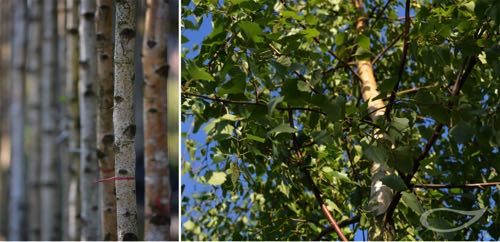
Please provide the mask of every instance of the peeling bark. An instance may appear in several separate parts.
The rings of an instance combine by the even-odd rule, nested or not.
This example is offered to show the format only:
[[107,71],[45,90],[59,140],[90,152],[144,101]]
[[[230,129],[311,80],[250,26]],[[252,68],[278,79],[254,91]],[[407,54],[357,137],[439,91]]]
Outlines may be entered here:
[[[114,90],[113,67],[113,34],[112,30],[113,24],[113,0],[97,0],[96,24],[97,54],[98,94],[98,117],[97,130],[98,156],[100,175],[102,179],[113,177],[115,165],[113,146],[114,142],[113,119],[113,95]],[[100,203],[102,207],[101,215],[102,221],[103,237],[100,239],[109,240],[117,240],[117,236],[116,229],[117,225],[116,218],[116,209],[115,186],[114,182],[104,182],[100,183],[102,194]]]
[[114,152],[115,150],[115,173],[117,217],[117,231],[119,240],[138,240],[137,221],[136,191],[135,184],[135,164],[136,160],[134,147],[135,129],[135,125],[133,99],[134,81],[135,77],[134,70],[134,61],[136,18],[136,1],[132,0],[122,0],[116,2],[115,33],[115,45],[114,54],[115,58],[114,69],[114,82],[115,80],[113,119],[115,139]]
[[145,197],[145,240],[169,240],[170,221],[171,191],[169,180],[169,169],[167,145],[167,82],[168,74],[167,45],[167,2],[159,0],[147,0],[147,6],[145,24],[145,31],[143,43],[143,55],[142,59],[145,77],[144,96],[144,130],[145,152],[145,180],[146,186]]
[[27,7],[25,1],[15,1],[13,5],[13,21],[14,25],[12,49],[12,72],[10,118],[11,116],[11,154],[10,177],[9,210],[9,221],[8,240],[25,240],[27,237],[24,231],[26,211],[26,187],[25,180],[24,137],[25,105],[25,84],[26,54],[27,38],[26,34],[27,22]]
[[96,47],[95,20],[94,16],[96,3],[95,0],[83,0],[81,1],[79,30],[80,36],[80,78],[79,93],[80,115],[81,130],[80,177],[81,209],[81,240],[97,240],[101,239],[100,230],[99,193],[95,181],[99,180],[97,157],[96,123],[97,119],[96,80],[97,76],[96,63]]

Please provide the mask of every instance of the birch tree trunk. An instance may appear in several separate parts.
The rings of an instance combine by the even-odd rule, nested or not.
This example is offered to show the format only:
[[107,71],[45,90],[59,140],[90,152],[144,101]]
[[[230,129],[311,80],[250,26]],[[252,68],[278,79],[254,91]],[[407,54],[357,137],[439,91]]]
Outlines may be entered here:
[[41,19],[42,1],[33,1],[30,6],[29,11],[29,18],[28,33],[29,37],[27,59],[27,80],[29,113],[28,118],[28,125],[31,129],[30,140],[30,153],[28,165],[29,203],[28,209],[29,225],[29,240],[40,240],[40,194],[39,189],[40,185],[41,149],[41,112],[40,108],[41,96],[40,92],[41,86],[41,54],[42,32]]
[[[100,175],[103,179],[112,178],[115,170],[115,160],[113,148],[114,141],[113,118],[113,96],[114,92],[113,65],[113,0],[97,0],[96,26],[97,30],[97,51],[98,97],[98,118],[97,127],[98,157],[99,163]],[[117,240],[116,201],[115,182],[103,182],[100,187],[102,192],[101,200],[102,212],[101,216],[104,240]]]
[[145,181],[146,185],[145,196],[145,240],[169,240],[170,220],[170,209],[171,191],[169,179],[169,168],[167,146],[167,81],[169,68],[167,57],[167,2],[162,0],[148,0],[147,5],[145,21],[145,29],[143,45],[143,55],[142,59],[145,77],[144,96],[144,124],[145,158]]
[[11,98],[11,140],[12,144],[10,172],[9,219],[9,227],[8,236],[9,240],[25,240],[27,237],[23,230],[25,225],[26,205],[26,196],[24,148],[25,92],[26,47],[27,40],[26,36],[27,16],[27,7],[25,1],[15,1],[13,5],[13,19],[14,27],[12,47],[12,62],[13,66],[12,71]]
[[41,166],[41,187],[40,191],[41,197],[41,240],[57,240],[58,235],[57,220],[57,211],[60,206],[57,202],[57,192],[58,164],[56,158],[56,127],[57,121],[55,117],[57,112],[56,106],[57,98],[55,94],[57,73],[57,25],[56,4],[55,0],[45,0],[43,3],[43,18],[42,61],[42,86],[41,90],[42,116],[42,129]]
[[81,135],[81,140],[80,145],[81,149],[80,158],[80,168],[81,174],[80,178],[81,208],[81,240],[99,240],[101,237],[100,233],[99,200],[99,193],[95,182],[99,177],[97,160],[96,125],[97,118],[96,85],[97,72],[96,67],[96,57],[95,12],[96,0],[82,0],[80,12],[80,23],[79,27],[80,39],[80,84],[79,88]]
[[[389,175],[394,173],[393,169],[388,167],[387,163],[383,163],[373,162],[371,169],[372,179],[369,206],[370,204],[370,210],[374,213],[375,221],[370,229],[370,240],[392,240],[392,232],[385,228],[384,225],[383,216],[390,204],[394,195],[392,189],[383,184],[381,180],[384,176]],[[385,105],[382,99],[371,100],[380,94],[377,90],[377,85],[372,64],[369,59],[358,59],[357,62],[358,73],[361,79],[361,89],[363,98],[368,104],[368,110],[370,113],[370,117],[373,121],[384,117],[385,109]],[[353,0],[353,4],[357,9],[360,16],[356,22],[356,29],[359,34],[363,34],[365,26],[364,6],[362,0]]]
[[67,181],[69,186],[67,203],[68,211],[68,220],[67,231],[65,237],[66,240],[79,240],[80,236],[80,208],[79,176],[80,154],[79,156],[80,131],[80,124],[79,107],[78,92],[79,70],[79,36],[78,32],[79,18],[79,10],[80,0],[67,0],[66,3],[67,12],[66,17],[67,30],[66,41],[67,46],[66,51],[66,57],[68,65],[66,75],[66,94],[68,101],[68,119],[69,135],[68,139],[69,145],[69,176]]
[[115,81],[113,118],[115,138],[115,173],[117,216],[117,231],[119,240],[138,240],[137,227],[137,215],[135,177],[135,164],[136,160],[134,146],[134,141],[136,128],[135,123],[134,116],[133,95],[135,74],[134,73],[134,51],[136,32],[136,1],[132,0],[116,1],[115,36],[115,48],[114,52],[115,60],[114,67],[115,71],[114,76]]

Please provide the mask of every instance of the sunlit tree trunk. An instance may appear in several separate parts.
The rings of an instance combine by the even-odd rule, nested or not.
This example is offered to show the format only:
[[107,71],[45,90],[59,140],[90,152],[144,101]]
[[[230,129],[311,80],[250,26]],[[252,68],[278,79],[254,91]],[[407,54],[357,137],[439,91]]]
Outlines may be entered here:
[[134,118],[133,95],[135,74],[134,73],[134,52],[136,32],[136,1],[132,0],[116,1],[115,36],[115,47],[114,54],[115,58],[114,69],[114,78],[115,82],[113,118],[115,138],[115,167],[117,206],[117,231],[119,240],[138,240],[135,176],[135,159],[134,141],[136,128]]
[[27,7],[25,1],[14,1],[13,8],[13,21],[14,27],[12,43],[12,64],[11,105],[10,109],[11,125],[11,140],[12,144],[10,172],[9,217],[9,227],[8,236],[9,240],[23,240],[28,237],[24,232],[26,209],[26,196],[24,146],[25,94],[26,49]]
[[167,148],[167,81],[169,68],[167,57],[167,2],[162,0],[148,0],[147,5],[145,21],[145,30],[143,44],[143,55],[142,59],[145,77],[144,94],[144,126],[145,164],[146,168],[145,179],[146,187],[145,194],[145,240],[169,240],[170,214],[170,206],[171,190],[169,180],[169,168]]
[[[370,229],[370,240],[392,240],[392,232],[384,228],[383,216],[392,201],[394,191],[382,183],[381,178],[394,172],[386,163],[373,162],[371,169],[372,179],[371,186],[370,199],[369,203],[371,208],[369,209],[374,213],[375,219],[373,225]],[[368,103],[368,110],[371,114],[370,117],[373,121],[384,117],[385,109],[385,105],[382,99],[372,100],[380,94],[377,90],[377,85],[371,60],[367,59],[358,59],[356,63],[358,69],[358,73],[361,79],[361,87],[363,99]],[[365,20],[364,5],[362,0],[353,0],[353,3],[360,15],[356,22],[356,29],[359,34],[363,34],[365,27]]]
[[97,159],[96,126],[97,116],[96,87],[97,83],[96,56],[95,13],[96,0],[82,0],[80,12],[80,25],[79,29],[80,37],[80,77],[79,93],[81,132],[81,138],[80,169],[81,173],[80,180],[81,206],[81,240],[98,240],[101,238],[100,233],[99,197],[98,189],[95,183],[99,177]]
[[[113,146],[114,142],[113,117],[113,88],[114,84],[113,71],[113,1],[109,0],[97,0],[97,13],[96,17],[97,39],[97,48],[98,98],[98,114],[97,131],[98,153],[100,175],[104,180],[114,176],[115,164]],[[102,194],[101,199],[102,212],[101,212],[103,235],[103,240],[117,240],[117,235],[115,182],[102,182],[101,187]]]
[[66,26],[67,30],[66,41],[66,58],[67,62],[66,83],[66,95],[68,102],[68,124],[69,132],[68,136],[69,152],[69,174],[67,182],[69,187],[67,204],[68,210],[68,222],[65,240],[78,240],[80,237],[80,203],[79,180],[79,167],[80,157],[79,153],[80,141],[80,126],[79,105],[78,92],[79,70],[79,36],[78,32],[79,18],[79,0],[67,0],[66,3],[67,12],[66,17]]
[[28,120],[28,125],[31,129],[29,141],[29,151],[28,174],[29,204],[28,209],[29,225],[29,240],[40,240],[40,196],[39,189],[40,185],[41,141],[41,114],[40,109],[41,95],[40,91],[41,87],[41,54],[42,32],[41,19],[42,1],[33,1],[30,6],[29,11],[28,40],[27,67],[27,82],[28,94],[27,99],[29,107]]
[[56,240],[59,235],[57,225],[57,212],[60,206],[57,197],[58,175],[58,165],[56,157],[56,138],[57,124],[56,115],[57,111],[56,107],[57,101],[56,93],[57,63],[57,37],[56,0],[45,0],[43,3],[43,10],[42,19],[43,23],[42,48],[42,86],[41,90],[42,118],[42,124],[41,171],[41,187],[40,191],[41,197],[41,240]]

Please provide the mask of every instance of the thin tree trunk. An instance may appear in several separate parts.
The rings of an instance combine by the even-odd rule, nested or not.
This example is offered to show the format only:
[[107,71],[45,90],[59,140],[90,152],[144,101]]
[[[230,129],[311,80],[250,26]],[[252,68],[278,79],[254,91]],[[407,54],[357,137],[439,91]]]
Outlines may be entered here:
[[114,52],[115,60],[114,66],[115,70],[114,77],[115,82],[113,119],[115,138],[115,178],[117,202],[117,231],[119,240],[138,240],[136,195],[135,178],[135,164],[136,160],[134,146],[134,141],[136,128],[134,117],[133,95],[135,74],[134,73],[134,52],[136,32],[136,1],[132,0],[116,1],[116,7],[115,48]]
[[78,92],[79,70],[79,37],[78,33],[79,17],[79,0],[67,0],[66,3],[67,12],[66,16],[67,32],[66,39],[67,49],[66,49],[68,68],[66,74],[66,94],[68,102],[68,117],[67,117],[69,129],[69,163],[68,167],[69,171],[68,184],[69,188],[67,196],[68,196],[67,204],[68,210],[68,222],[65,240],[78,240],[80,237],[80,203],[79,180],[79,167],[80,157],[79,153],[80,133],[80,124],[79,107]]
[[100,233],[99,200],[99,193],[95,182],[99,177],[97,160],[96,125],[97,118],[96,85],[97,72],[96,67],[95,16],[95,0],[82,0],[80,14],[80,84],[79,89],[81,133],[81,140],[80,167],[81,175],[80,179],[81,207],[81,219],[82,221],[81,240],[99,240],[101,237]]
[[[388,167],[386,163],[373,162],[371,169],[372,177],[370,199],[370,210],[374,213],[375,219],[373,225],[370,229],[370,240],[392,240],[393,229],[389,228],[387,230],[384,226],[383,216],[390,204],[394,195],[392,189],[391,189],[382,183],[381,178],[394,172],[392,168]],[[377,85],[372,64],[369,59],[361,59],[357,61],[358,73],[361,79],[361,87],[363,99],[368,103],[368,110],[373,121],[384,117],[385,109],[385,104],[381,99],[371,100],[380,94],[377,90]],[[363,34],[365,26],[364,6],[362,0],[353,0],[353,4],[357,9],[360,15],[356,23],[356,29],[359,34]]]
[[29,11],[29,21],[28,32],[29,38],[27,60],[28,64],[27,68],[28,98],[29,111],[28,120],[28,125],[31,129],[30,140],[30,151],[28,167],[29,199],[28,215],[29,219],[29,240],[40,240],[40,212],[40,193],[39,189],[40,185],[41,149],[41,112],[40,108],[41,96],[40,92],[41,86],[41,61],[42,25],[41,21],[42,1],[33,1],[30,6]]
[[25,109],[25,81],[26,59],[26,48],[27,40],[26,36],[27,20],[27,7],[25,1],[15,1],[13,7],[13,16],[14,30],[12,48],[12,57],[13,59],[11,93],[12,93],[11,108],[11,143],[12,141],[11,152],[9,210],[9,229],[8,236],[9,240],[25,240],[27,237],[23,229],[25,225],[26,205],[25,163],[24,156],[24,131]]
[[146,209],[145,214],[145,240],[170,240],[170,211],[171,191],[169,179],[169,167],[167,147],[167,81],[169,69],[167,55],[167,2],[163,0],[148,0],[147,4],[145,24],[145,31],[143,43],[143,55],[142,59],[145,77],[144,96],[144,124],[145,158],[145,181],[146,185],[145,196],[145,205]]
[[[113,118],[113,96],[114,92],[113,65],[113,0],[97,0],[97,13],[96,17],[97,39],[97,55],[98,91],[99,100],[98,107],[97,139],[98,143],[98,155],[100,174],[101,178],[106,179],[113,176],[115,168],[115,160],[113,148],[114,141]],[[115,182],[102,182],[101,187],[102,192],[101,201],[102,210],[101,215],[104,240],[117,240],[116,201]]]
[[57,180],[58,176],[58,165],[56,157],[56,140],[57,122],[56,118],[57,108],[57,98],[55,94],[57,73],[57,19],[56,4],[55,0],[45,0],[43,3],[43,14],[42,65],[42,86],[41,90],[42,116],[42,125],[41,162],[41,187],[40,191],[41,197],[41,240],[57,240],[59,235],[57,224],[58,219],[57,215],[59,207],[57,189],[58,184]]

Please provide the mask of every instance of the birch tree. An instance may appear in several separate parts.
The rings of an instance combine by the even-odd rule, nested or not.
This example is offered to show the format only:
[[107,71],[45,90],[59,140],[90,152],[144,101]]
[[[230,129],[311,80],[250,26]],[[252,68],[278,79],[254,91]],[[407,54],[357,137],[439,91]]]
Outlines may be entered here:
[[169,179],[169,165],[167,147],[167,87],[168,69],[169,69],[167,57],[167,10],[168,5],[166,1],[160,0],[148,0],[147,4],[145,22],[145,30],[143,44],[143,53],[142,60],[145,78],[144,93],[144,125],[145,159],[146,172],[145,179],[146,186],[145,213],[145,240],[169,240],[170,228],[170,209],[171,191]]
[[27,83],[28,93],[27,100],[29,109],[28,113],[28,124],[31,129],[29,142],[30,146],[29,150],[28,175],[29,202],[28,211],[28,216],[30,221],[29,226],[29,240],[40,240],[40,229],[41,225],[40,220],[40,194],[39,189],[40,185],[41,149],[41,114],[40,110],[41,94],[41,69],[42,19],[42,1],[33,1],[30,6],[29,13],[28,37],[30,41],[28,41],[27,66]]
[[134,141],[136,129],[134,115],[133,95],[135,74],[134,73],[134,53],[136,30],[136,1],[130,0],[126,0],[116,2],[115,32],[114,51],[114,100],[113,119],[115,139],[115,167],[117,219],[117,232],[119,240],[138,240],[137,227],[137,216],[135,178],[135,164],[136,160],[134,146]]
[[60,205],[55,198],[58,197],[57,190],[58,184],[57,180],[58,176],[58,165],[56,157],[57,152],[56,148],[57,122],[56,118],[57,110],[56,84],[57,72],[57,21],[56,2],[53,0],[44,0],[42,18],[43,23],[42,46],[42,76],[41,99],[42,121],[41,166],[40,188],[41,200],[41,240],[58,240],[59,230],[57,226],[57,215]]
[[26,104],[25,99],[26,72],[27,22],[27,10],[26,1],[15,1],[12,7],[14,28],[13,26],[12,57],[12,77],[11,92],[12,94],[10,112],[11,122],[11,148],[10,182],[9,207],[9,227],[8,236],[9,240],[23,240],[27,238],[27,234],[23,233],[23,227],[26,226],[26,196],[25,161],[24,154],[25,150],[24,137],[24,132]]
[[68,124],[69,132],[68,141],[69,148],[68,181],[68,197],[67,201],[68,211],[68,222],[66,237],[67,240],[76,240],[80,239],[80,201],[81,199],[79,190],[80,156],[79,152],[80,142],[80,132],[79,97],[78,87],[79,83],[79,36],[78,32],[79,22],[79,12],[80,0],[67,0],[66,3],[67,12],[66,17],[67,21],[66,26],[67,30],[66,41],[67,46],[66,51],[66,58],[68,66],[66,74],[66,95],[68,102]]
[[[103,179],[112,178],[115,171],[115,160],[113,148],[114,141],[113,124],[113,96],[114,92],[113,67],[113,16],[114,8],[113,1],[107,0],[97,0],[96,26],[97,30],[97,56],[98,84],[98,117],[97,130],[98,152],[100,175]],[[115,185],[114,181],[101,183],[102,189],[101,204],[102,208],[101,215],[104,240],[117,240],[116,208]]]
[[99,177],[97,154],[96,128],[97,122],[97,95],[96,91],[97,85],[96,81],[97,77],[97,69],[95,21],[95,10],[96,4],[95,0],[81,0],[79,29],[80,39],[80,77],[79,94],[80,116],[81,129],[80,156],[80,171],[81,215],[81,240],[98,240],[101,238],[100,229],[99,194],[95,184]]

